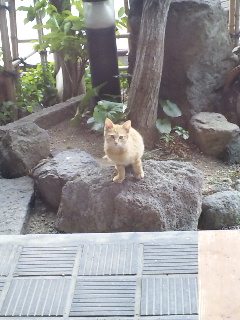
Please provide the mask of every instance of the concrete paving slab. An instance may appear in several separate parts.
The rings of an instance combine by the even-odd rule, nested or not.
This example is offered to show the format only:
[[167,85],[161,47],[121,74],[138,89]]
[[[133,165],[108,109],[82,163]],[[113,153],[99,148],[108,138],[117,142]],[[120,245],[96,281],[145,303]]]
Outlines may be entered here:
[[34,193],[34,189],[33,182],[32,178],[28,177],[22,177],[15,179],[6,179],[0,178],[0,235],[16,235],[21,234],[28,212],[31,199]]
[[84,234],[30,235],[0,236],[0,301],[0,319],[66,319],[123,320],[196,320],[198,315],[197,258],[197,232],[161,232],[147,233]]

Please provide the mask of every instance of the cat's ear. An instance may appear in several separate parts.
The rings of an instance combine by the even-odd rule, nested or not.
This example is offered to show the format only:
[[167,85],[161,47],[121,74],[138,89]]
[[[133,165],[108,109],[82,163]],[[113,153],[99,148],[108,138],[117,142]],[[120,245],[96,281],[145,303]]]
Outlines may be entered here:
[[105,129],[107,130],[113,128],[113,122],[108,118],[106,118],[105,121]]
[[126,130],[128,133],[131,127],[131,120],[127,120],[122,126],[122,128]]

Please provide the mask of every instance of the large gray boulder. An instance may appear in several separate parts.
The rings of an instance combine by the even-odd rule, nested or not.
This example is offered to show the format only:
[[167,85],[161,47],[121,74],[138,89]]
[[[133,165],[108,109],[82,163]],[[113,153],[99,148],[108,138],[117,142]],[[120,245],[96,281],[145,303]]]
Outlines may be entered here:
[[233,140],[234,138],[240,131],[239,127],[235,124],[228,122],[226,118],[222,115],[217,113],[206,112],[202,112],[197,114],[192,117],[189,123],[189,134],[191,139],[199,148],[205,154],[217,157],[221,156],[224,151]]
[[50,147],[49,136],[47,132],[39,127],[35,124],[31,122],[26,122],[15,126],[8,130],[3,137],[0,142],[0,158],[1,160],[0,167],[3,178],[15,178],[27,175],[29,171],[35,167],[39,162],[41,160],[48,157],[50,153]]
[[96,168],[92,170],[91,174],[85,173],[79,178],[67,183],[63,188],[61,202],[57,216],[57,227],[60,231],[69,232],[94,232],[139,231],[192,230],[196,230],[201,211],[202,195],[202,187],[203,177],[201,172],[189,163],[173,161],[161,161],[148,160],[143,163],[145,175],[144,179],[137,181],[134,179],[132,174],[127,174],[126,180],[120,185],[111,181],[114,174],[114,169],[110,167]]
[[58,208],[61,199],[62,189],[65,184],[69,181],[71,181],[84,174],[90,175],[92,170],[99,166],[98,162],[89,154],[85,152],[78,149],[73,149],[60,152],[55,156],[51,159],[44,163],[35,170],[34,169],[33,175],[35,182],[36,189],[42,199],[54,208]]
[[224,191],[222,192],[218,192],[208,196],[204,197],[203,201],[202,212],[201,216],[199,220],[199,229],[220,229],[239,225],[240,219],[240,191]]
[[[223,85],[227,74],[237,63],[237,56],[233,55],[231,51],[232,46],[227,23],[227,14],[222,8],[219,0],[173,0],[171,3],[168,16],[165,37],[165,50],[160,92],[161,99],[168,99],[176,103],[182,111],[183,117],[175,119],[178,121],[184,120],[181,125],[187,124],[191,116],[202,111],[214,111],[228,107],[224,103],[220,89]],[[130,26],[130,49],[129,58],[130,74],[133,70],[136,56],[137,42],[140,28],[143,0],[130,0],[129,22]]]

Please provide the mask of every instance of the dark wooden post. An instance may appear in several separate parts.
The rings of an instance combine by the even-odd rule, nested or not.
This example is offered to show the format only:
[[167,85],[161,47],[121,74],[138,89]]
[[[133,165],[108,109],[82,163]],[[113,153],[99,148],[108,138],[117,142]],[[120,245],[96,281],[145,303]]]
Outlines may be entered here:
[[157,119],[158,97],[162,73],[164,50],[164,45],[165,31],[168,12],[171,0],[144,0],[140,31],[139,35],[135,66],[129,93],[128,105],[130,108],[130,118],[134,127],[142,134],[146,147],[151,149],[154,145],[154,141],[156,136],[156,128],[155,124]]

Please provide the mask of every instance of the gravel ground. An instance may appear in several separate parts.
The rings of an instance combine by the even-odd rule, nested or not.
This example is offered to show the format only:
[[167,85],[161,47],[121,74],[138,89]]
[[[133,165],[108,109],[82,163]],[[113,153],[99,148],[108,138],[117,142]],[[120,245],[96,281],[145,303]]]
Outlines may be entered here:
[[55,227],[56,212],[55,212],[50,208],[43,203],[40,199],[36,199],[34,207],[31,208],[28,218],[27,222],[24,229],[24,234],[55,234],[59,233]]

